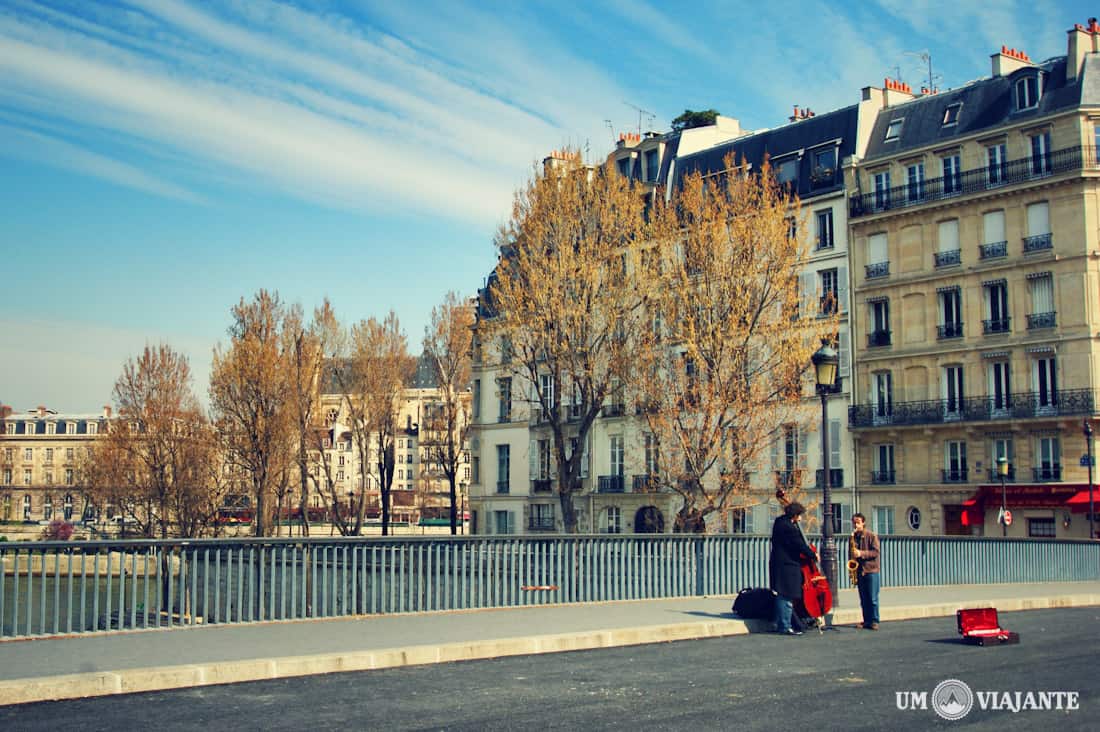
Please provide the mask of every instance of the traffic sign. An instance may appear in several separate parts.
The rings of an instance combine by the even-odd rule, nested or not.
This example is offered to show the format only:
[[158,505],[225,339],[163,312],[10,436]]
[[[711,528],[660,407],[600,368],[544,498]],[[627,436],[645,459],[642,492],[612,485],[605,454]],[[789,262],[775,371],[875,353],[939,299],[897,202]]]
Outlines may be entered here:
[[1095,456],[1091,456],[1087,454],[1081,456],[1079,463],[1081,467],[1090,467],[1090,458],[1091,460],[1091,466],[1094,467],[1096,466]]
[[1012,522],[1012,515],[1011,511],[1006,509],[1004,513],[1004,522],[1005,526],[1011,526]]

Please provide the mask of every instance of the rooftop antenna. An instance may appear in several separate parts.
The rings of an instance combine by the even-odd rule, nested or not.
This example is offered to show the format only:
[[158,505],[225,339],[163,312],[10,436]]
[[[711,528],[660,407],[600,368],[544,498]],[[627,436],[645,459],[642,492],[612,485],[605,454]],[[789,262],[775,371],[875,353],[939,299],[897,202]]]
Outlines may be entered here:
[[625,101],[623,103],[628,106],[637,111],[639,116],[638,125],[638,135],[641,136],[642,132],[642,125],[643,115],[649,122],[649,126],[652,127],[655,120],[655,114],[647,110],[641,108],[629,102]]
[[611,119],[604,119],[604,122],[608,128],[610,132],[612,140],[612,144],[614,145],[616,141],[615,138],[615,133],[613,125]]
[[917,57],[927,66],[927,88],[930,93],[936,93],[938,90],[935,81],[942,79],[942,75],[933,74],[932,57],[929,51],[925,50],[920,52],[911,52],[907,51],[903,54]]

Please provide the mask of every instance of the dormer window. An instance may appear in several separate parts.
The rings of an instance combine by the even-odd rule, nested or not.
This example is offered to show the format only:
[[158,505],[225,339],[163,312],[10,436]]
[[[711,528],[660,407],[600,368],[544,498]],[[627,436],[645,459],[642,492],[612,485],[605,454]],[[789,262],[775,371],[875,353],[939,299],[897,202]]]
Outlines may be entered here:
[[776,163],[776,174],[777,182],[781,184],[790,183],[797,183],[799,158],[792,157]]
[[1016,104],[1017,111],[1034,108],[1038,103],[1040,95],[1039,79],[1037,74],[1031,74],[1017,80],[1015,84]]
[[890,122],[885,136],[885,141],[891,141],[899,139],[904,119],[904,118],[893,120]]
[[962,103],[956,103],[950,105],[946,108],[942,124],[944,127],[957,125]]
[[29,421],[25,423],[24,430],[24,434],[29,435],[35,434],[35,423]]

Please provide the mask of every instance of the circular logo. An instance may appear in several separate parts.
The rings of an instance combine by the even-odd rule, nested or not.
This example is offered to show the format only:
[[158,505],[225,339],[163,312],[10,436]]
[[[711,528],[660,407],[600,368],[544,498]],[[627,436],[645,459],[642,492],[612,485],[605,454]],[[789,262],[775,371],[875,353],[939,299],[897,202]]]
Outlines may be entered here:
[[932,694],[932,705],[935,712],[942,718],[953,721],[964,717],[972,710],[974,699],[972,691],[966,683],[952,678],[941,682],[936,686]]

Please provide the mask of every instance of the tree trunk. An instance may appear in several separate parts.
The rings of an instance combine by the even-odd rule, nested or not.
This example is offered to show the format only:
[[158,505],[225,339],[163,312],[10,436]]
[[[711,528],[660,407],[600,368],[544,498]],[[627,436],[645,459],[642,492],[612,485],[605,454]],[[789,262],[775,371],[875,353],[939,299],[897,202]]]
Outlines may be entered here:
[[562,512],[563,529],[565,533],[572,534],[578,533],[578,521],[573,499],[573,492],[570,490],[559,490],[559,500]]
[[450,502],[450,530],[452,535],[458,534],[457,517],[458,510],[457,503],[457,493],[455,476],[449,476]]

